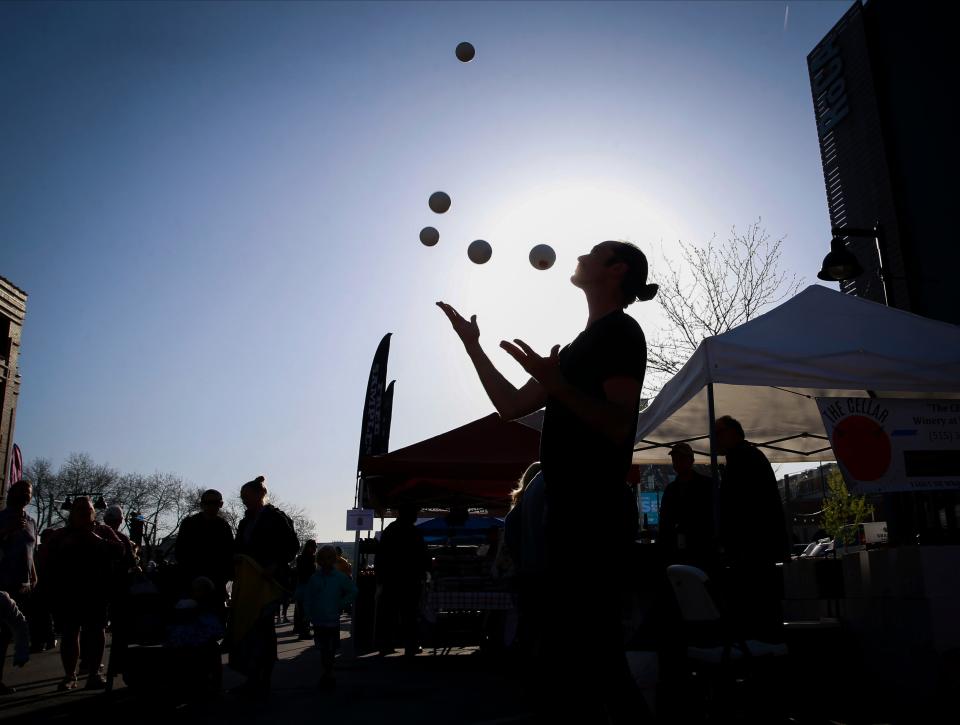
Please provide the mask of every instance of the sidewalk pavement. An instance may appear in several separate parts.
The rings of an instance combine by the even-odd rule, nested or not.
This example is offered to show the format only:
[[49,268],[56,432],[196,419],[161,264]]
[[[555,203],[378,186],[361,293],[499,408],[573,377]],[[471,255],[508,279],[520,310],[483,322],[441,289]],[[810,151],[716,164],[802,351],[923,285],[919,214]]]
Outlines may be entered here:
[[[0,699],[0,719],[5,723],[80,723],[114,717],[143,722],[254,723],[300,722],[322,716],[326,721],[355,723],[418,722],[428,713],[435,722],[479,725],[531,722],[517,682],[524,675],[499,667],[472,647],[453,651],[450,655],[434,656],[430,649],[415,657],[364,655],[354,658],[338,657],[336,668],[337,689],[331,693],[317,691],[320,658],[311,641],[298,641],[289,624],[278,626],[279,654],[270,699],[255,703],[228,692],[214,700],[187,706],[154,701],[129,691],[117,676],[113,694],[79,690],[59,694],[55,689],[63,674],[57,649],[33,655],[25,668],[13,669],[8,660],[4,681],[18,690],[16,694]],[[224,688],[228,690],[242,683],[243,678],[224,666]],[[349,619],[341,621],[344,650],[348,650]]]

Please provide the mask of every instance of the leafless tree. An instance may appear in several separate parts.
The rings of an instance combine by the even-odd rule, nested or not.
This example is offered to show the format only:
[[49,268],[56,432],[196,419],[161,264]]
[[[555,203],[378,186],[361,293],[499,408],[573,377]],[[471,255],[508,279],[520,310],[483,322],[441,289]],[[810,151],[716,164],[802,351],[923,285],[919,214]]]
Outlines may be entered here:
[[95,463],[88,453],[75,453],[70,454],[58,470],[57,476],[64,494],[68,495],[85,494],[98,497],[105,496],[116,483],[119,477],[119,473],[107,464]]
[[80,493],[96,497],[103,496],[108,498],[119,477],[119,473],[109,465],[95,463],[87,453],[71,453],[55,474],[49,460],[41,457],[32,460],[25,471],[25,477],[33,483],[33,506],[37,513],[37,522],[40,530],[53,526],[61,525],[66,519],[66,512],[61,507],[67,499]]
[[[157,472],[152,474],[121,473],[105,464],[97,464],[87,453],[71,453],[55,474],[49,459],[36,457],[26,468],[24,476],[34,484],[34,505],[40,530],[62,524],[67,518],[61,507],[66,499],[81,493],[103,498],[106,505],[120,505],[126,514],[141,513],[147,524],[146,531],[149,542],[158,543],[176,533],[185,517],[200,510],[199,501],[204,488],[190,484],[177,474]],[[302,506],[273,500],[274,504],[289,516],[301,541],[316,537],[316,525]],[[244,513],[244,507],[238,495],[226,497],[221,514],[235,530]]]
[[119,505],[128,513],[139,512],[146,520],[149,537],[154,541],[159,541],[175,532],[182,521],[190,511],[189,487],[179,475],[158,472],[148,475],[133,473],[120,476],[115,485],[106,496],[108,503]]
[[309,516],[303,507],[273,499],[271,503],[285,513],[293,522],[294,528],[301,545],[308,539],[316,539],[316,524]]
[[61,497],[60,482],[48,458],[39,457],[33,459],[27,466],[24,472],[24,477],[32,483],[33,493],[33,506],[36,512],[39,531],[51,526],[56,520],[55,516],[61,504],[57,502]]
[[665,253],[667,273],[656,276],[660,289],[657,299],[666,319],[666,330],[651,340],[648,346],[648,365],[652,383],[658,387],[679,371],[705,338],[723,333],[750,320],[798,291],[804,282],[781,268],[783,238],[771,239],[759,219],[741,232],[733,227],[726,241],[718,241],[716,235],[705,243],[679,242],[679,259],[672,259]]
[[243,517],[245,513],[245,508],[238,494],[226,499],[220,513],[235,531],[236,531],[240,521]]

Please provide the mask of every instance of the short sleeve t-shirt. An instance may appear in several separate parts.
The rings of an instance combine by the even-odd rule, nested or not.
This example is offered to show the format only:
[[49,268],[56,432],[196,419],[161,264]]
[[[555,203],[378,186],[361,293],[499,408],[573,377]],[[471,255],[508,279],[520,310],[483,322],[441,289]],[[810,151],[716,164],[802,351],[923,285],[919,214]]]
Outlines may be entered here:
[[[546,405],[541,440],[541,456],[551,517],[579,507],[581,515],[584,500],[592,501],[591,508],[600,505],[620,506],[632,456],[633,436],[617,443],[592,427],[557,400],[549,398]],[[605,399],[604,382],[615,377],[630,377],[642,385],[646,366],[646,339],[639,324],[623,311],[615,311],[594,322],[559,353],[560,369],[566,381],[585,395],[601,400]]]

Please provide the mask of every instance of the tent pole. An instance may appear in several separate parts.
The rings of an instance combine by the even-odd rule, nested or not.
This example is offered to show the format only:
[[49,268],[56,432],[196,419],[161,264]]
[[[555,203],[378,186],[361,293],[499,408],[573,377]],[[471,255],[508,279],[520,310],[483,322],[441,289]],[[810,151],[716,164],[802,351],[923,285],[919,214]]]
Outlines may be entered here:
[[719,505],[720,495],[720,486],[715,435],[715,408],[713,383],[709,382],[707,386],[708,418],[709,432],[711,474],[713,482],[713,497],[714,533],[715,537],[719,538],[720,526],[720,509]]
[[[355,531],[355,543],[353,555],[353,578],[357,582],[359,571],[359,556],[360,530]],[[357,499],[356,508],[363,508],[364,502],[364,479],[362,475],[358,477],[357,492]]]
[[[345,659],[351,659],[357,656],[358,650],[356,636],[356,623],[359,600],[359,596],[352,606],[350,625],[350,629],[349,652],[345,652]],[[355,531],[355,537],[353,557],[353,568],[352,575],[355,583],[359,586],[360,536],[360,530]],[[358,474],[356,508],[362,508],[364,503],[364,477]]]

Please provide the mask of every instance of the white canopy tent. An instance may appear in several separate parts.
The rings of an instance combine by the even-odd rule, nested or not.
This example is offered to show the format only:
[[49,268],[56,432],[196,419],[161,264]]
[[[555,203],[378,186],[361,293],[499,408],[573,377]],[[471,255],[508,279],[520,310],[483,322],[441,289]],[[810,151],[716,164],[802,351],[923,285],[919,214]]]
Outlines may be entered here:
[[710,460],[710,430],[714,416],[731,415],[743,424],[748,439],[762,448],[771,462],[811,462],[835,460],[814,398],[819,396],[941,398],[960,398],[960,327],[922,317],[814,285],[769,312],[723,334],[704,340],[688,362],[639,416],[633,463],[669,463],[669,444],[688,441],[702,463]]

